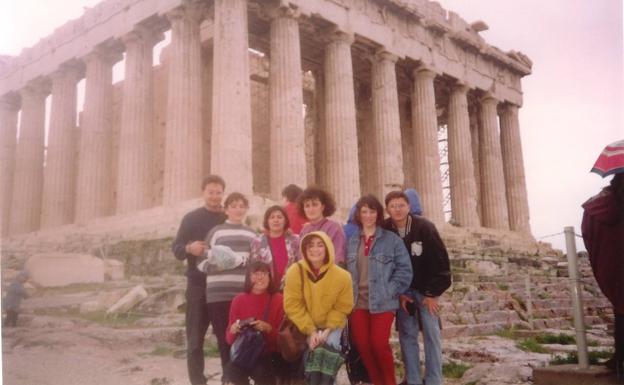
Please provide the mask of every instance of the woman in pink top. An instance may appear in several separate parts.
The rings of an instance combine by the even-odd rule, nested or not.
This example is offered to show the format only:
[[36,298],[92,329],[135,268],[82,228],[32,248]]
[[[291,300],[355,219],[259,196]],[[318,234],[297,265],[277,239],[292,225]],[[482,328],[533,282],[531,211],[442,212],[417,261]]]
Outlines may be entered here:
[[300,214],[306,217],[308,222],[303,228],[300,233],[301,239],[307,234],[314,231],[323,231],[329,236],[333,243],[335,248],[335,263],[344,267],[345,263],[346,247],[346,239],[342,225],[335,221],[328,218],[329,216],[333,215],[336,209],[335,202],[331,194],[324,190],[316,187],[308,187],[299,197],[297,203],[298,209]]

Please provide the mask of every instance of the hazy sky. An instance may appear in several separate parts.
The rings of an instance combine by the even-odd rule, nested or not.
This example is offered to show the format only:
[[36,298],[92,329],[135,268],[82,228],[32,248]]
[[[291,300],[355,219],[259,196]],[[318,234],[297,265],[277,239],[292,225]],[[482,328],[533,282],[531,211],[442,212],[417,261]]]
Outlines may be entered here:
[[[489,0],[441,0],[442,7],[456,12],[469,22],[483,19],[491,29],[481,33],[487,42],[504,50],[518,50],[528,55],[534,63],[533,74],[523,79],[524,105],[519,112],[530,208],[532,231],[536,238],[561,232],[564,226],[573,225],[580,234],[581,205],[588,197],[596,193],[608,181],[588,172],[604,145],[624,138],[623,13],[621,0],[521,0],[511,1]],[[95,5],[99,0],[64,0],[60,2],[37,0],[8,1],[0,1],[0,54],[17,55],[23,47],[31,46],[66,21],[82,15],[82,7]],[[543,239],[562,249],[564,245],[563,235]],[[578,242],[579,249],[585,248]]]

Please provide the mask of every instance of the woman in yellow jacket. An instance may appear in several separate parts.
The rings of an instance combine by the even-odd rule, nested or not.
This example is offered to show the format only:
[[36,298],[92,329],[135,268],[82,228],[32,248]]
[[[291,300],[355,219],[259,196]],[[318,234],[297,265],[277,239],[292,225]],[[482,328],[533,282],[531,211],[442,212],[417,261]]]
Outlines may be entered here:
[[353,293],[351,277],[349,273],[334,263],[334,247],[332,241],[326,233],[319,231],[306,234],[301,241],[301,254],[303,258],[298,262],[291,265],[286,274],[284,293],[284,310],[287,316],[307,338],[308,346],[310,351],[323,344],[328,345],[335,349],[340,350],[340,335],[347,322],[347,318],[353,307]]

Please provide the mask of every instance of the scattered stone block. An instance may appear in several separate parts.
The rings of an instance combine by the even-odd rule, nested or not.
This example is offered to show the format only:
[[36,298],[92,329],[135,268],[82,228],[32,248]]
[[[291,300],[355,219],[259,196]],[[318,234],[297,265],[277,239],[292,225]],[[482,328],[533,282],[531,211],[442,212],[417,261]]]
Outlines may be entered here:
[[118,301],[107,310],[107,314],[118,313],[122,313],[126,312],[132,308],[141,301],[148,297],[148,293],[142,285],[137,285],[132,289]]
[[24,269],[29,273],[31,282],[40,286],[49,287],[53,287],[64,286],[77,283],[99,283],[104,282],[104,262],[100,259],[88,254],[68,253],[56,253],[44,253],[34,255],[25,262]]

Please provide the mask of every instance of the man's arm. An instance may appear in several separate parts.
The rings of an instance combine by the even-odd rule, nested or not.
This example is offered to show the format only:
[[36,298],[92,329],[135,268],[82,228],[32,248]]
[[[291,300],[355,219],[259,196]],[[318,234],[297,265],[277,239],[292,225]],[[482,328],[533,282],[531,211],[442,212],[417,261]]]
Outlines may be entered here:
[[425,286],[423,294],[428,297],[438,297],[451,286],[451,279],[450,264],[447,250],[435,226],[432,224],[423,228],[423,248],[427,253],[427,263],[430,267],[431,274]]
[[194,240],[192,238],[192,223],[187,214],[182,220],[172,247],[172,251],[177,259],[182,261],[186,259],[189,254],[197,256],[201,256],[204,251],[205,245],[204,241]]

